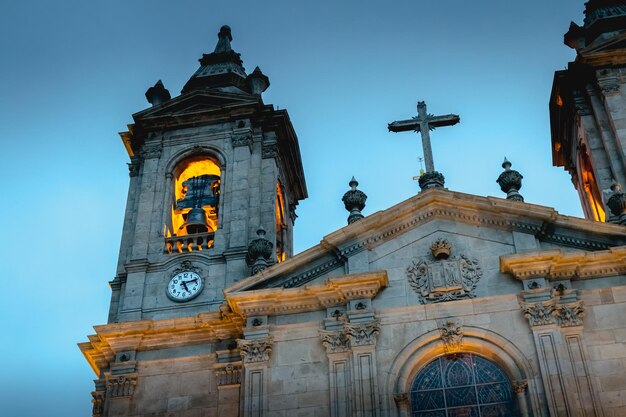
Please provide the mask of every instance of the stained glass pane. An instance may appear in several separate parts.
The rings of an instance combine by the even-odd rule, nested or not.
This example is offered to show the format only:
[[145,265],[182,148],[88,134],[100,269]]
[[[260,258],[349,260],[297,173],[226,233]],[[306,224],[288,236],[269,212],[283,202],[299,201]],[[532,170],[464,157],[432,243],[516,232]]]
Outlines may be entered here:
[[412,393],[411,396],[414,411],[415,410],[429,410],[441,408],[444,408],[443,390],[435,390],[433,391],[421,391]]
[[477,383],[498,382],[506,382],[507,378],[500,368],[493,363],[480,357],[474,357],[474,368],[475,370]]
[[446,357],[442,359],[444,385],[447,387],[451,387],[469,385],[473,385],[473,370],[470,355],[465,355],[461,356],[455,356],[450,359]]
[[500,404],[495,404],[483,406],[481,408],[481,417],[507,417],[515,414],[510,404],[502,403]]
[[478,407],[464,407],[460,408],[450,409],[446,412],[448,412],[448,417],[480,417],[479,414]]
[[442,388],[440,366],[440,360],[435,360],[427,365],[419,374],[416,378],[413,386],[413,390],[424,390]]
[[498,383],[494,384],[490,384],[484,385],[478,387],[478,396],[480,404],[485,404],[498,402],[507,401],[511,399],[511,389],[509,383]]
[[484,358],[470,354],[457,354],[439,358],[426,365],[414,379],[410,395],[412,413],[412,417],[514,417],[519,415],[514,404],[511,385],[506,375],[498,365]]
[[448,407],[460,406],[477,404],[476,397],[475,386],[469,386],[467,387],[458,388],[450,389],[445,391],[446,403]]
[[412,415],[415,417],[447,417],[446,414],[445,410],[438,410],[440,411],[435,411],[417,412]]

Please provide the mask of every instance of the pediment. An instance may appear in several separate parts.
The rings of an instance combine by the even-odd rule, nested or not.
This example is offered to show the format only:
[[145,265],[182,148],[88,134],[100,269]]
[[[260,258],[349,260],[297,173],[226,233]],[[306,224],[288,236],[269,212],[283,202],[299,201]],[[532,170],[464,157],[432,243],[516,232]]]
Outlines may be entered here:
[[163,103],[140,112],[134,114],[133,117],[136,121],[152,119],[157,119],[163,117],[179,117],[188,115],[193,116],[204,113],[216,112],[225,109],[234,107],[259,104],[259,98],[246,94],[238,94],[207,90],[208,91],[195,91],[185,94]]
[[[626,244],[626,234],[623,226],[592,221],[561,215],[552,208],[491,197],[482,197],[444,190],[433,189],[419,194],[386,210],[377,212],[325,236],[319,244],[281,263],[277,264],[226,289],[227,293],[274,288],[295,288],[332,277],[354,272],[349,267],[352,258],[364,252],[374,252],[384,245],[397,247],[412,245],[416,231],[422,230],[432,236],[458,228],[481,230],[473,242],[479,244],[490,239],[479,237],[498,234],[512,240],[512,233],[528,236],[527,240],[541,242],[547,247],[557,247],[569,250],[575,249],[592,252]],[[445,224],[447,229],[437,229],[439,224]]]

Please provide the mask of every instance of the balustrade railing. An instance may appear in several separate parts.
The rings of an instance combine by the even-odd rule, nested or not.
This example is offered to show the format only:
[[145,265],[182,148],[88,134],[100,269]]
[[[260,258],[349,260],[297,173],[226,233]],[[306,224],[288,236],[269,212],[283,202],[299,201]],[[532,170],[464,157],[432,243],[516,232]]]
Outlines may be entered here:
[[200,233],[181,236],[165,237],[165,253],[171,254],[174,253],[182,253],[187,252],[207,250],[213,247],[214,239],[214,232],[208,232],[204,233]]

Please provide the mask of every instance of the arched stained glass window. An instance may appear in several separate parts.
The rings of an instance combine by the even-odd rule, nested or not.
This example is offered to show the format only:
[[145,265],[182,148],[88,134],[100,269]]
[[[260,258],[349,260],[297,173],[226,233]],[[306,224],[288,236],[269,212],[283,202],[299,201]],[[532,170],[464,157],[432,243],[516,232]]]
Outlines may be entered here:
[[505,417],[518,416],[509,379],[498,365],[484,358],[471,354],[456,354],[438,358],[425,366],[415,378],[411,388],[410,397],[412,417]]

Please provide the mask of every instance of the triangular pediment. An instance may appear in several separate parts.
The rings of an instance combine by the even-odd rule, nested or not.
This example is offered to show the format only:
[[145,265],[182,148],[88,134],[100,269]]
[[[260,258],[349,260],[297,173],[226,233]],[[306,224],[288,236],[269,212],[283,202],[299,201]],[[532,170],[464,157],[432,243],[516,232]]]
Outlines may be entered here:
[[[463,239],[469,242],[465,248],[471,252],[475,246],[498,244],[505,250],[512,251],[513,232],[517,237],[539,245],[527,250],[538,250],[540,246],[589,251],[605,250],[610,247],[626,245],[626,234],[623,226],[592,221],[561,215],[552,208],[491,197],[482,197],[444,190],[433,189],[419,194],[386,210],[377,212],[325,236],[319,244],[287,260],[239,282],[224,291],[228,293],[271,288],[294,288],[336,276],[366,271],[370,268],[386,269],[384,265],[369,261],[351,260],[364,252],[378,252],[376,256],[402,256],[404,260],[408,255],[389,254],[394,249],[413,246],[416,240],[423,238],[429,242],[439,236],[464,234]],[[500,242],[495,236],[505,236]],[[368,262],[369,266],[362,266]],[[359,272],[355,268],[362,268]]]
[[133,115],[135,121],[155,119],[166,117],[171,117],[196,116],[200,114],[221,111],[229,108],[252,105],[259,105],[260,98],[247,94],[242,94],[228,93],[215,90],[200,90],[181,95],[173,99],[137,113]]

